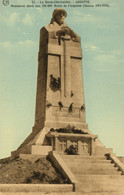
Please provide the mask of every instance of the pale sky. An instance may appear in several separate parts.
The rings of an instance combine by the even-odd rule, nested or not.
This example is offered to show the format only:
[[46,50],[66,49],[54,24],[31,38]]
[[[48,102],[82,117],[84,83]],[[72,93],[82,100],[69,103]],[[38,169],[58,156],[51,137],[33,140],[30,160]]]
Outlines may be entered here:
[[[65,8],[68,14],[66,22],[74,31],[78,33],[82,40],[83,58],[83,75],[85,95],[86,115],[86,119],[89,129],[92,133],[97,134],[102,143],[109,148],[113,148],[114,153],[118,156],[124,156],[124,2],[121,0],[99,0],[99,3],[109,3],[110,7],[97,7],[91,8],[87,7],[75,8]],[[50,22],[51,17],[54,7],[50,8],[15,8],[10,6],[14,0],[11,0],[9,6],[3,6],[0,1],[0,158],[10,156],[10,152],[16,149],[31,132],[34,124],[36,87],[37,71],[37,61],[39,41],[39,34],[40,28],[46,25]],[[18,0],[17,3],[21,2],[22,5],[25,1],[23,0]],[[93,0],[92,3],[95,4],[98,0]],[[31,0],[25,2],[30,4]]]

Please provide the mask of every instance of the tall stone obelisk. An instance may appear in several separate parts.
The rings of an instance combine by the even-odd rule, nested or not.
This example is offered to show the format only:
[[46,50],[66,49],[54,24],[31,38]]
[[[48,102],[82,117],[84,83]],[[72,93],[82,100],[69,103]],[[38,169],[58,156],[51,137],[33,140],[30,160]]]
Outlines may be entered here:
[[[32,133],[28,137],[20,146],[15,152],[12,152],[12,154],[24,153],[41,154],[46,150],[46,154],[50,149],[52,142],[45,136],[50,130],[52,128],[65,128],[68,126],[73,127],[84,130],[89,133],[85,119],[85,112],[84,93],[82,77],[82,54],[80,38],[76,33],[65,24],[64,20],[67,15],[66,10],[59,8],[54,10],[50,24],[44,27],[40,31],[39,51],[38,56],[38,67],[37,86],[36,103],[35,122]],[[90,141],[81,141],[80,143],[89,145],[90,149],[92,144],[91,145]],[[89,136],[87,140],[90,139],[95,139]]]
[[[77,125],[78,123],[82,123],[82,128],[86,128],[85,118],[84,97],[84,92],[82,82],[82,52],[80,44],[80,40],[79,36],[66,25],[63,20],[67,14],[66,14],[65,10],[61,9],[56,9],[53,13],[53,17],[51,23],[47,26],[42,28],[40,32],[40,39],[38,59],[38,69],[37,92],[36,103],[35,124],[34,129],[41,129],[49,123],[51,127],[55,127],[57,122],[58,123],[65,126],[66,123]],[[60,20],[62,17],[62,23]]]

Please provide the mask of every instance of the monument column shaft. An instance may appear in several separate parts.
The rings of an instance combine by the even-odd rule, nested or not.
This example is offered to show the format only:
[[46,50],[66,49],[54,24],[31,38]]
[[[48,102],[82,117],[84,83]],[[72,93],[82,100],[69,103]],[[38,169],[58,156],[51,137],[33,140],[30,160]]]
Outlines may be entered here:
[[[82,52],[80,42],[76,42],[71,39],[63,37],[59,39],[50,37],[51,35],[45,28],[41,29],[40,44],[39,51],[39,55],[38,62],[39,60],[38,77],[38,81],[37,85],[38,85],[36,105],[35,126],[36,129],[39,129],[45,125],[51,122],[56,124],[56,122],[67,123],[71,124],[73,122],[82,124],[85,128],[86,125],[85,120],[85,110],[81,111],[81,107],[84,103],[83,91],[82,80]],[[72,112],[69,112],[69,109],[72,102],[73,104]],[[58,86],[60,80],[60,88]],[[57,83],[53,82],[57,81]]]

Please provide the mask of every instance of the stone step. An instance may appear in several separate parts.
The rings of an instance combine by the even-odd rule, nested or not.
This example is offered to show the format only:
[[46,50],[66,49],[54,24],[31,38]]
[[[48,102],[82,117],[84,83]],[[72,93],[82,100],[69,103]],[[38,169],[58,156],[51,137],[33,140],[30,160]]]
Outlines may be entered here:
[[23,192],[18,192],[20,193],[16,192],[2,192],[2,194],[0,195],[47,195],[47,194],[50,195],[124,195],[124,193],[122,192],[116,192],[118,191],[114,192],[108,191],[110,192],[92,192],[86,193],[88,192],[84,193],[86,192],[49,192],[51,193],[42,192],[43,193],[41,194],[41,192],[30,192],[31,193]]
[[106,179],[104,180],[109,179],[112,180],[110,179],[117,180],[124,180],[124,175],[117,175],[119,176],[113,175],[87,175],[89,174],[85,175],[76,174],[76,177],[80,177],[80,178],[89,180],[91,180],[89,179],[94,180],[94,178],[99,179]]
[[102,175],[113,175],[111,174],[116,175],[121,175],[121,171],[120,170],[119,172],[117,167],[103,166],[100,167],[95,165],[96,166],[85,166],[87,167],[80,166],[76,167],[78,168],[74,167],[70,167],[68,166],[74,175],[75,174],[82,174],[80,175],[87,174]]
[[[99,159],[94,159],[90,158],[92,159],[70,159],[72,160],[68,159],[64,159],[64,161],[68,163],[68,162],[73,163],[73,162],[78,163],[82,163],[80,164],[85,163],[100,163],[111,164],[111,160],[101,159],[97,158]],[[113,165],[114,167],[114,164]]]
[[97,185],[106,187],[109,186],[113,186],[120,187],[118,186],[122,187],[123,186],[124,188],[124,176],[120,175],[116,176],[118,175],[114,176],[116,175],[84,175],[86,176],[82,175],[75,175],[79,182],[81,182],[84,187],[88,185],[89,186],[97,186],[95,187],[99,186]]
[[124,193],[124,186],[120,187],[121,186],[117,186],[119,187],[111,185],[109,187],[109,183],[107,186],[99,186],[97,183],[97,186],[92,186],[86,185],[88,186],[83,186],[82,183],[78,183],[76,187],[77,191],[77,192],[88,193],[86,194],[90,193],[93,194],[91,193],[96,193],[104,195],[106,194],[107,195],[107,192],[110,192],[111,194],[112,195],[115,193],[115,195],[119,193],[123,193],[120,195],[123,195]]
[[89,189],[91,187],[92,188],[96,188],[94,187],[98,188],[99,185],[99,188],[104,187],[106,188],[110,186],[113,186],[117,188],[121,187],[119,188],[124,187],[124,181],[121,181],[120,184],[117,180],[115,181],[107,182],[103,181],[102,183],[100,182],[99,184],[99,181],[93,182],[92,183],[92,184],[87,183],[83,183],[83,181],[78,182],[81,183],[81,188],[86,188],[87,184]]
[[98,163],[100,162],[93,163],[89,162],[91,163],[87,162],[82,162],[76,161],[78,162],[72,161],[74,162],[69,161],[65,161],[67,165],[71,168],[73,168],[77,169],[78,166],[78,169],[85,169],[83,168],[88,169],[94,167],[99,169],[100,168],[113,168],[118,169],[118,167],[115,167],[114,164],[110,163]]
[[84,160],[82,159],[88,160],[92,159],[93,160],[99,160],[97,159],[102,160],[106,160],[106,157],[104,156],[96,156],[82,155],[65,155],[61,154],[61,156],[60,154],[61,158],[65,160],[65,159],[72,160],[80,159],[81,161],[81,159]]

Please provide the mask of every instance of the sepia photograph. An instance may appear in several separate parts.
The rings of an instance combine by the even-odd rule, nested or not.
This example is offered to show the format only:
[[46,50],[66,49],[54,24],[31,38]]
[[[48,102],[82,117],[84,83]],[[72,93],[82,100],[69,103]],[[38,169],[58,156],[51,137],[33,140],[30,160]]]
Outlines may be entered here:
[[50,1],[40,0],[2,0],[0,3],[0,24],[1,28],[0,33],[0,194],[11,195],[15,194],[22,195],[28,194],[33,195],[47,194],[54,195],[124,195],[124,65],[124,4],[122,0],[84,0],[78,1],[54,0]]

